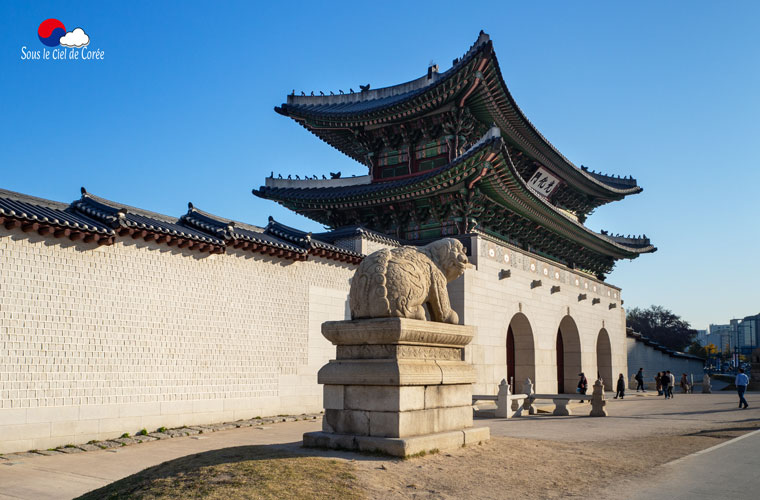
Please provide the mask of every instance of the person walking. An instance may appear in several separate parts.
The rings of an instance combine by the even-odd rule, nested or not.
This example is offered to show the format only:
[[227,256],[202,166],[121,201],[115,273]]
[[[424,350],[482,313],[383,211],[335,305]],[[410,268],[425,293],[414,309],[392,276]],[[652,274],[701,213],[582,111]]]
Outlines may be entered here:
[[682,373],[682,376],[680,380],[680,385],[684,394],[688,394],[690,391],[690,386],[688,378],[686,373]]
[[662,391],[664,395],[665,399],[669,399],[670,395],[669,394],[669,388],[670,380],[668,372],[666,371],[667,372],[663,372],[663,374],[661,377]]
[[[580,379],[578,383],[577,390],[577,392],[585,396],[588,388],[588,382],[583,372],[579,374]],[[584,402],[583,398],[580,402],[582,403]]]
[[667,373],[668,378],[669,376],[669,381],[668,392],[670,399],[674,399],[673,389],[674,391],[675,379],[674,374],[668,370]]
[[740,368],[737,375],[735,380],[735,384],[739,398],[739,408],[748,408],[748,404],[744,396],[746,390],[749,383],[749,379],[745,373],[744,374],[744,369]]
[[663,395],[663,387],[662,378],[663,374],[662,372],[658,372],[656,376],[654,378],[658,395]]
[[647,392],[646,391],[644,387],[644,381],[643,368],[639,368],[639,370],[635,376],[635,380],[637,381],[637,386],[636,390],[638,393],[641,388],[642,393],[643,392]]
[[621,400],[624,399],[625,387],[625,382],[624,375],[621,373],[619,376],[617,383],[616,390],[616,395],[613,399],[618,399],[618,396]]

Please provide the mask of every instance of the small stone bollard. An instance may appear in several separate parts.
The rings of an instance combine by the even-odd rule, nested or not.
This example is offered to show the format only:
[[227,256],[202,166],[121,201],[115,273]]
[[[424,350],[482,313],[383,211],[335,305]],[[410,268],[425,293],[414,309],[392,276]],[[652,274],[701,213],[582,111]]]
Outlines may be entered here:
[[528,397],[524,401],[523,406],[523,410],[527,410],[529,415],[536,415],[536,410],[532,403],[533,402],[531,396],[534,392],[533,388],[533,384],[530,378],[526,378],[526,379],[523,385],[523,391]]
[[606,404],[604,396],[604,387],[602,381],[599,379],[594,383],[591,401],[592,409],[589,416],[596,417],[603,417],[608,415],[605,408]]
[[708,374],[705,374],[703,378],[702,385],[702,393],[705,394],[711,394],[711,380]]
[[510,388],[505,379],[502,379],[501,384],[500,382],[497,397],[497,408],[495,414],[496,418],[510,418],[509,410],[509,397],[511,394]]
[[526,379],[523,386],[523,393],[524,393],[529,396],[530,395],[534,393],[533,389],[533,385],[531,380],[530,378],[526,378]]

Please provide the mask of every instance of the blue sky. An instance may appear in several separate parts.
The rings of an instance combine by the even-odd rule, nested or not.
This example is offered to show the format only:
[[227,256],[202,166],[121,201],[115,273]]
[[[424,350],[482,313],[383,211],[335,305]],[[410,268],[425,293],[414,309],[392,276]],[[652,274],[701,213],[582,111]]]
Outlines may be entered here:
[[[619,265],[607,280],[623,288],[626,307],[660,304],[675,311],[698,328],[760,312],[758,281],[760,150],[760,2],[479,2],[468,7],[460,2],[284,2],[7,2],[0,3],[0,187],[60,201],[74,201],[81,185],[100,196],[163,213],[181,216],[189,200],[202,210],[264,226],[269,214],[285,223],[316,231],[322,227],[250,193],[271,172],[287,174],[364,174],[367,170],[272,110],[291,91],[335,91],[368,83],[377,88],[421,77],[432,59],[444,70],[474,42],[481,28],[491,35],[506,81],[519,105],[540,131],[572,161],[606,173],[635,176],[645,192],[601,208],[588,219],[589,227],[628,234],[646,233],[660,251]],[[21,48],[43,49],[36,33],[41,20],[60,19],[69,31],[81,26],[91,38],[89,49],[105,51],[103,61],[21,61]]]

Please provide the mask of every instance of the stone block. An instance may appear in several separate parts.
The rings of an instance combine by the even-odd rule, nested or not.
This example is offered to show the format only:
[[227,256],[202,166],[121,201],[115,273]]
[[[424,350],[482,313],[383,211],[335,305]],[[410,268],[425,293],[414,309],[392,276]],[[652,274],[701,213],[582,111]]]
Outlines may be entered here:
[[343,410],[326,409],[323,419],[323,431],[340,434],[369,435],[370,431],[370,422],[368,412],[363,411]]
[[397,412],[368,412],[370,428],[369,435],[379,437],[406,437],[455,430],[459,430],[472,425],[472,409],[470,405],[452,408],[439,408],[413,411]]
[[396,344],[419,345],[449,347],[463,347],[471,342],[475,332],[475,327],[401,318],[378,318],[350,321],[329,321],[322,324],[322,334],[335,345],[359,345],[372,344],[383,345]]
[[468,384],[456,384],[454,385],[433,385],[424,387],[424,408],[428,409],[432,408],[453,407],[471,405],[472,401],[472,385]]
[[344,385],[323,385],[323,405],[325,409],[332,409],[341,410],[350,408],[344,408]]
[[478,444],[490,440],[490,428],[486,427],[472,427],[463,430],[464,438],[464,444],[469,445]]
[[369,386],[347,385],[344,392],[344,409],[375,411],[381,412],[419,410],[425,408],[425,388],[421,386]]
[[[369,436],[352,436],[326,433],[322,432],[313,432],[304,434],[303,441],[305,447],[315,447],[370,452],[378,452],[393,456],[403,457],[417,454],[422,452],[443,451],[460,448],[466,441],[466,431],[451,431],[404,438],[389,438]],[[476,444],[488,439],[488,428],[485,428],[485,433],[479,428],[477,433],[471,434],[478,439],[471,441]]]
[[321,368],[318,375],[318,383],[328,385],[424,385],[447,384],[460,384],[473,383],[475,379],[475,373],[472,366],[460,361],[445,361],[400,359],[402,360],[333,360]]

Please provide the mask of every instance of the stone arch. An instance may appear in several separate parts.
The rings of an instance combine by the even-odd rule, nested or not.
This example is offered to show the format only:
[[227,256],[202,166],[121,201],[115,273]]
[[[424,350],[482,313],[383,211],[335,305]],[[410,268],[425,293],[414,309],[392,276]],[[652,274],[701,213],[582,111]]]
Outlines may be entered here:
[[[571,316],[567,315],[562,318],[557,331],[556,347],[557,387],[558,393],[574,393],[577,386],[578,375],[582,370],[581,347],[579,331],[575,322]],[[590,374],[586,374],[588,380]]]
[[610,337],[606,329],[602,328],[599,332],[596,343],[597,372],[597,376],[602,379],[605,389],[610,391],[615,389],[616,379],[612,370],[612,358]]
[[523,313],[517,313],[512,318],[508,326],[507,339],[507,370],[508,376],[507,380],[510,384],[514,379],[514,385],[512,389],[515,393],[523,393],[523,385],[527,377],[535,384],[536,376],[535,346],[532,328],[528,319]]

